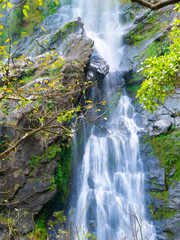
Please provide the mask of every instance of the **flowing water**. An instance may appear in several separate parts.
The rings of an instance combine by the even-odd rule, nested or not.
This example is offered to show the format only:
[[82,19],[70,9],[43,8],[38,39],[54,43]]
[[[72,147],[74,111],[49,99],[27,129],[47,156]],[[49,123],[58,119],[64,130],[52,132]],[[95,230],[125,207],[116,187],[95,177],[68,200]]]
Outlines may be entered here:
[[[97,127],[93,126],[89,137],[85,146],[79,178],[76,182],[80,182],[76,207],[76,221],[81,228],[78,233],[83,237],[84,232],[89,231],[95,234],[99,240],[144,239],[148,239],[152,240],[156,239],[153,226],[146,220],[145,211],[145,204],[143,198],[143,183],[144,177],[143,172],[143,168],[139,153],[139,140],[137,134],[139,130],[134,120],[136,114],[129,98],[123,93],[112,116],[107,120],[106,127],[109,133],[104,133],[103,129],[97,131]],[[123,62],[124,58],[121,37],[123,33],[123,27],[120,21],[122,12],[119,4],[119,0],[74,0],[74,17],[81,16],[85,22],[86,34],[95,41],[95,50],[107,61],[110,66],[110,72],[123,70]]]

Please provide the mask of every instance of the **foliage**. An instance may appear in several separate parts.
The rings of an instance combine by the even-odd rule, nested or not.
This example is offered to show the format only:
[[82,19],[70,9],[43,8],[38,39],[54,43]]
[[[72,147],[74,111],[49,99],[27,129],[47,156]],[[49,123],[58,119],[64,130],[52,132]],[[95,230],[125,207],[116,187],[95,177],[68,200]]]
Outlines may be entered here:
[[[74,239],[83,240],[94,240],[98,239],[94,236],[94,234],[89,233],[89,231],[82,230],[82,227],[77,225],[77,221],[73,215],[74,211],[73,209],[70,214],[70,216],[68,220],[63,211],[55,212],[54,212],[53,216],[54,216],[56,220],[54,221],[50,220],[48,223],[49,227],[55,234],[57,239],[62,240],[60,239],[67,240],[76,240]],[[58,226],[58,233],[56,230],[55,226]]]
[[163,21],[164,22],[157,21],[159,18],[158,14],[155,11],[153,14],[149,14],[147,13],[146,21],[139,23],[137,25],[131,32],[125,35],[126,42],[129,44],[138,45],[137,47],[139,47],[141,46],[141,42],[145,40],[150,39],[156,34],[160,32],[167,24],[167,22]]
[[21,30],[23,29],[21,29],[23,17],[22,9],[20,8],[15,8],[13,12],[12,13],[12,22],[15,24],[10,24],[8,28],[8,32],[7,30],[9,37],[10,35],[13,40],[14,40],[18,39],[21,35]]
[[[138,92],[137,97],[139,97],[140,102],[144,108],[152,112],[153,114],[154,109],[157,110],[157,106],[161,103],[164,103],[166,97],[172,94],[174,89],[178,86],[178,79],[177,75],[179,71],[180,55],[179,47],[180,43],[180,31],[179,26],[180,20],[175,18],[173,25],[173,29],[170,33],[170,37],[172,42],[171,46],[168,48],[170,52],[169,54],[167,53],[163,56],[156,57],[151,57],[145,60],[143,64],[142,70],[146,80],[142,83],[141,88]],[[180,7],[179,4],[176,9]]]
[[71,146],[68,144],[62,143],[63,145],[59,154],[59,157],[58,166],[56,170],[55,177],[55,182],[57,186],[57,190],[65,195],[67,194],[69,182],[69,178],[71,173],[72,160],[71,151]]
[[26,236],[28,240],[43,240],[48,239],[48,235],[46,225],[46,213],[44,212],[37,218],[34,230]]
[[[152,216],[155,220],[168,219],[172,217],[174,217],[177,212],[176,210],[172,209],[170,209],[166,206],[165,206],[160,209],[155,209],[155,211],[152,204],[150,204],[149,207],[150,211],[152,215]],[[167,201],[166,204],[167,206]]]
[[157,199],[164,200],[168,201],[169,196],[169,192],[167,191],[157,192],[151,191],[150,194],[152,197]]
[[168,49],[170,45],[169,38],[167,35],[167,32],[166,34],[162,34],[164,35],[158,39],[154,41],[153,42],[148,48],[148,50],[146,54],[147,58],[158,56],[161,56],[165,54],[165,53],[168,54],[170,53],[170,50]]
[[[175,181],[179,181],[180,179],[180,160],[179,162],[180,156],[180,132],[179,130],[175,130],[175,132],[172,132],[171,135],[163,135],[155,137],[154,136],[151,142],[151,143],[153,147],[155,155],[157,156],[160,161],[161,166],[165,168],[166,174],[166,176],[167,186],[173,182],[175,179]],[[173,177],[169,178],[168,175],[171,171],[173,168],[174,167],[176,168],[176,172],[174,173]]]
[[43,20],[43,19],[52,14],[58,9],[60,5],[58,1],[59,0],[53,1],[55,0],[51,1],[34,0],[32,5],[32,0],[21,1],[20,0],[18,4],[11,4],[10,1],[4,0],[5,1],[0,1],[0,14],[1,19],[6,17],[6,26],[3,33],[2,33],[0,41],[0,45],[4,44],[7,38],[7,36],[11,38],[13,41],[19,39],[21,36],[28,35],[32,34],[33,32],[39,25]]

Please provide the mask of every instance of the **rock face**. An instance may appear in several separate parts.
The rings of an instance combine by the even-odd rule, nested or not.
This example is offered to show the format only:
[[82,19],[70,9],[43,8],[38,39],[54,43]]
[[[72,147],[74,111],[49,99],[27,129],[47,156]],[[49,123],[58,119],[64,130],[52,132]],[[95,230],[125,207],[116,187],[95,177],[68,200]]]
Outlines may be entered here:
[[147,193],[145,197],[148,208],[148,219],[153,220],[154,224],[156,230],[157,238],[159,240],[171,239],[178,240],[180,237],[179,227],[178,227],[180,219],[179,208],[180,204],[179,200],[180,192],[180,187],[179,182],[175,184],[175,186],[171,185],[169,189],[167,189],[165,169],[159,166],[159,161],[157,157],[153,154],[153,149],[150,145],[150,139],[146,134],[145,136],[141,135],[140,138],[141,145],[140,146],[141,158],[143,162],[145,177],[145,183],[144,188]]
[[[55,50],[65,56],[68,50],[66,48],[71,46],[72,36],[71,38],[70,34],[79,34],[82,36],[84,32],[84,27],[83,29],[84,24],[81,18],[78,18],[66,24],[60,28],[55,30],[52,33],[52,30],[48,30],[48,24],[45,28],[46,32],[41,29],[43,28],[39,28],[33,35],[29,37],[25,36],[22,40],[18,42],[17,46],[14,47],[12,54],[16,58],[23,55],[31,57],[35,57],[49,51],[54,50]],[[44,26],[44,24],[41,25]],[[68,41],[67,43],[65,42]]]
[[[34,216],[41,210],[45,203],[52,199],[56,192],[56,187],[54,183],[54,175],[57,165],[57,160],[56,156],[50,158],[48,154],[48,148],[59,141],[61,141],[61,135],[57,135],[51,138],[45,140],[40,132],[32,135],[24,141],[21,142],[19,146],[7,154],[4,158],[0,160],[0,201],[4,203],[10,210],[13,215],[16,222],[15,226],[18,232],[22,233],[26,233],[34,228]],[[26,98],[31,99],[31,93],[28,93],[29,89],[33,89],[37,84],[42,88],[46,87],[48,90],[40,90],[42,94],[46,91],[51,91],[47,83],[54,81],[50,77],[50,72],[40,69],[41,59],[45,58],[52,48],[56,53],[55,57],[51,57],[51,64],[57,61],[59,57],[63,57],[65,62],[60,69],[61,74],[58,81],[64,86],[75,83],[78,78],[79,84],[73,93],[58,101],[58,95],[56,108],[62,109],[72,105],[72,97],[76,103],[81,95],[85,73],[85,69],[88,65],[93,51],[93,41],[84,36],[83,21],[79,18],[64,26],[64,28],[50,34],[48,33],[43,36],[39,33],[39,38],[30,37],[29,39],[25,39],[18,45],[21,46],[16,53],[19,56],[26,51],[27,57],[25,62],[19,61],[19,70],[15,73],[11,70],[10,75],[13,79],[14,74],[18,74],[19,79],[28,71],[30,71],[33,64],[33,70],[34,80],[22,87],[27,93]],[[0,140],[3,141],[9,140],[13,144],[17,142],[24,134],[20,129],[24,129],[31,125],[30,121],[25,116],[30,114],[34,108],[34,104],[29,104],[16,110],[17,103],[11,101],[8,106],[10,113],[6,116],[0,111]],[[99,64],[94,70],[94,74],[106,74],[109,69],[102,58],[101,61],[104,65],[102,70]],[[49,44],[47,49],[45,45],[40,46],[45,39],[49,39]],[[43,73],[44,77],[38,77]]]
[[[142,112],[144,119],[146,125],[148,126],[150,125],[158,120],[164,120],[170,122],[171,122],[177,127],[179,127],[180,125],[180,117],[178,114],[178,113],[180,110],[180,99],[178,98],[178,94],[173,94],[172,97],[170,97],[166,99],[164,104],[159,106],[158,105],[157,111],[156,111],[152,114],[146,110],[145,110]],[[179,89],[175,90],[178,91],[179,91]]]
[[[149,211],[149,217],[154,223],[158,240],[172,239],[176,240],[180,239],[180,233],[178,225],[180,221],[179,206],[180,182],[177,180],[172,181],[173,177],[176,173],[177,170],[174,166],[168,175],[166,172],[167,170],[161,166],[157,156],[154,155],[154,150],[150,144],[153,136],[155,138],[163,134],[169,134],[169,128],[175,123],[175,128],[178,129],[179,127],[178,123],[179,119],[178,113],[176,114],[179,110],[179,98],[167,98],[164,105],[159,106],[157,111],[152,114],[139,108],[138,105],[135,105],[139,114],[138,115],[141,119],[141,126],[143,126],[147,132],[143,134],[140,134],[140,146],[141,158],[143,162],[145,176],[145,180],[146,200]],[[167,151],[172,152],[172,149],[167,149]],[[167,183],[167,182],[171,179],[171,183]],[[178,138],[176,141],[178,145]],[[162,143],[162,148],[164,147]]]

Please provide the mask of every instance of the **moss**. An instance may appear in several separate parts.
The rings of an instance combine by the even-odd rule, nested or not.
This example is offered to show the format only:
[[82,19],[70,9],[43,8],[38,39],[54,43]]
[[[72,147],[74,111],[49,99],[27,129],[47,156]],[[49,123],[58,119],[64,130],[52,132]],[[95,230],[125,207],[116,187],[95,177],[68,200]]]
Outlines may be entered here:
[[136,60],[140,63],[146,58],[148,58],[158,56],[160,56],[166,54],[164,53],[169,54],[170,50],[168,48],[170,45],[168,34],[167,32],[160,37],[154,41],[153,42],[153,43],[148,46],[138,57],[135,57],[135,61]]
[[22,9],[18,7],[17,6],[13,12],[12,10],[12,14],[11,19],[13,20],[11,20],[13,24],[10,24],[8,28],[9,35],[10,35],[13,40],[15,40],[19,38],[21,34],[22,29],[22,25],[23,19]]
[[130,84],[134,84],[132,85],[136,84],[135,85],[141,81],[142,81],[142,75],[140,73],[136,72],[135,72],[130,79],[129,81],[128,79],[128,83]]
[[38,216],[35,221],[35,227],[33,231],[25,236],[28,240],[33,239],[43,240],[47,239],[48,236],[46,224],[46,218],[48,213],[48,209],[46,208],[44,208],[42,212]]
[[[175,181],[180,181],[180,160],[179,162],[180,156],[180,140],[179,142],[180,136],[180,131],[178,130],[176,130],[171,132],[169,133],[171,134],[158,136],[157,137],[153,137],[151,141],[151,144],[153,148],[154,153],[158,158],[160,161],[160,166],[164,168],[165,168],[166,178],[167,183],[166,181],[167,187]],[[168,179],[168,174],[169,174],[173,167],[177,168],[173,176],[169,178]]]
[[158,209],[154,209],[154,206],[151,204],[148,205],[148,206],[150,210],[152,216],[155,220],[168,219],[174,217],[177,212],[177,211],[173,209],[169,209],[167,206],[163,206],[163,207]]
[[136,45],[145,40],[152,37],[153,36],[157,33],[159,32],[167,26],[168,22],[164,21],[165,22],[160,22],[159,19],[159,14],[155,12],[152,14],[147,14],[147,16],[144,22],[138,23],[136,27],[130,33],[125,36],[126,41],[128,44],[132,44]]
[[58,166],[56,170],[55,177],[55,182],[57,186],[57,191],[62,194],[63,201],[65,202],[67,198],[69,191],[69,184],[71,172],[72,162],[72,155],[71,146],[68,144],[66,143],[62,143],[65,145],[61,147],[61,152],[60,150],[59,157]]
[[166,232],[167,235],[169,240],[173,239],[173,232]]
[[79,27],[79,25],[75,22],[70,22],[66,24],[62,29],[58,31],[50,38],[49,43],[51,43],[52,44],[57,42],[57,41],[65,39],[68,35],[68,34],[73,33],[77,30],[75,29]]
[[151,191],[150,194],[153,198],[161,200],[165,200],[168,201],[169,196],[169,192],[167,191],[160,191],[162,192],[158,191],[160,192]]
[[127,89],[127,91],[135,95],[137,94],[137,92],[140,88],[140,86],[129,86],[125,89]]

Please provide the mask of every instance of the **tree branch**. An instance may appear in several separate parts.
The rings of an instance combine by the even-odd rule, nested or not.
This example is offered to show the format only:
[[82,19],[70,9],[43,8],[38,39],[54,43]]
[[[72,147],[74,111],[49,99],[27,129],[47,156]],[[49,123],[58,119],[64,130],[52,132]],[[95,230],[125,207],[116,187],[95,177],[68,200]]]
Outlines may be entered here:
[[154,1],[149,2],[145,0],[131,0],[131,1],[139,4],[146,7],[150,8],[152,10],[157,10],[169,5],[177,3],[179,3],[179,0],[162,0],[158,2]]

